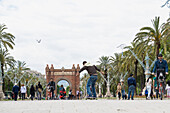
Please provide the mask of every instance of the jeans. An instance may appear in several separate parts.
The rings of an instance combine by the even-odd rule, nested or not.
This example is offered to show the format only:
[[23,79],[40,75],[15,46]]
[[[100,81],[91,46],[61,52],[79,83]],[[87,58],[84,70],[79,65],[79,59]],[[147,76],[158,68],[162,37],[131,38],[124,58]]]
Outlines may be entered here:
[[38,91],[38,100],[41,100],[41,92]]
[[[128,101],[130,98],[130,94],[131,96],[132,101],[133,99],[135,88],[135,86],[134,85],[130,85],[128,91]],[[132,96],[131,94],[132,91]]]
[[122,90],[122,99],[125,99],[125,90]]
[[22,99],[23,100],[25,100],[25,93],[21,93]]
[[[93,97],[96,97],[95,84],[95,83],[97,80],[97,75],[91,75],[89,79],[88,78],[87,87],[87,93],[89,97],[92,97],[93,94]],[[92,89],[92,93],[90,87],[90,85]]]

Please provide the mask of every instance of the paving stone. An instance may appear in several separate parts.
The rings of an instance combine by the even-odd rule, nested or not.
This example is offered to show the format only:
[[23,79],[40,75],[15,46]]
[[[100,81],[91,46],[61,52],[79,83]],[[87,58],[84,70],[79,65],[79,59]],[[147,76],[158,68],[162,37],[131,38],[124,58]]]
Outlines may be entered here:
[[36,101],[38,100],[32,101],[0,101],[0,113],[169,113],[170,109],[169,104],[170,106],[170,100],[136,100],[132,101],[124,100],[108,100],[103,99],[99,100],[46,100]]

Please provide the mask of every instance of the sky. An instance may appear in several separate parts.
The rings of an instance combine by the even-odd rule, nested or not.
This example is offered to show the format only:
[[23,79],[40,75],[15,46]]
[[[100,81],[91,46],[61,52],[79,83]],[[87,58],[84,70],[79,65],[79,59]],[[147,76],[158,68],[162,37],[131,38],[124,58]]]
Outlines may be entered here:
[[[15,37],[15,46],[13,50],[10,50],[11,55],[17,60],[24,61],[26,62],[28,67],[41,73],[45,75],[45,68],[47,64],[53,64],[54,68],[61,69],[62,67],[67,68],[72,68],[73,63],[74,65],[80,64],[82,68],[82,62],[85,60],[93,64],[97,64],[97,62],[101,56],[114,56],[114,53],[121,53],[122,49],[117,47],[122,44],[130,45],[139,29],[146,26],[152,26],[151,20],[155,18],[155,16],[160,16],[161,21],[160,23],[166,22],[169,16],[169,10],[166,6],[162,8],[160,7],[168,0],[0,0],[0,24],[4,24],[9,28],[5,31],[12,33]],[[35,40],[40,40],[41,38],[41,43],[39,43]]]

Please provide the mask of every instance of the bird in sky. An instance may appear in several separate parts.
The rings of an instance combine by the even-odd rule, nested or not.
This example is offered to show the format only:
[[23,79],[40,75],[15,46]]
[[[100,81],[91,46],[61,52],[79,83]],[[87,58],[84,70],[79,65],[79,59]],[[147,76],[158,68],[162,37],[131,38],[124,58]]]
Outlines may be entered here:
[[41,42],[41,39],[36,41],[39,43]]

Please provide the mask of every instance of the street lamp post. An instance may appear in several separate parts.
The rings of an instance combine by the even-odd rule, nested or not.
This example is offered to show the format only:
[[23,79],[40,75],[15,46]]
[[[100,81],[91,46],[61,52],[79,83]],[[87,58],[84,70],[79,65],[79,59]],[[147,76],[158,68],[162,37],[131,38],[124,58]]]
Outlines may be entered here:
[[[145,57],[146,63],[146,65],[143,64],[143,63],[131,49],[129,49],[130,51],[133,55],[139,62],[141,64],[145,71],[145,74],[146,80],[150,77],[151,73],[150,71],[154,64],[157,59],[155,58],[154,62],[153,60],[152,63],[149,67],[149,63],[150,57],[149,59],[148,52]],[[160,52],[161,54],[163,50],[161,50]],[[143,92],[144,94],[144,89]]]

